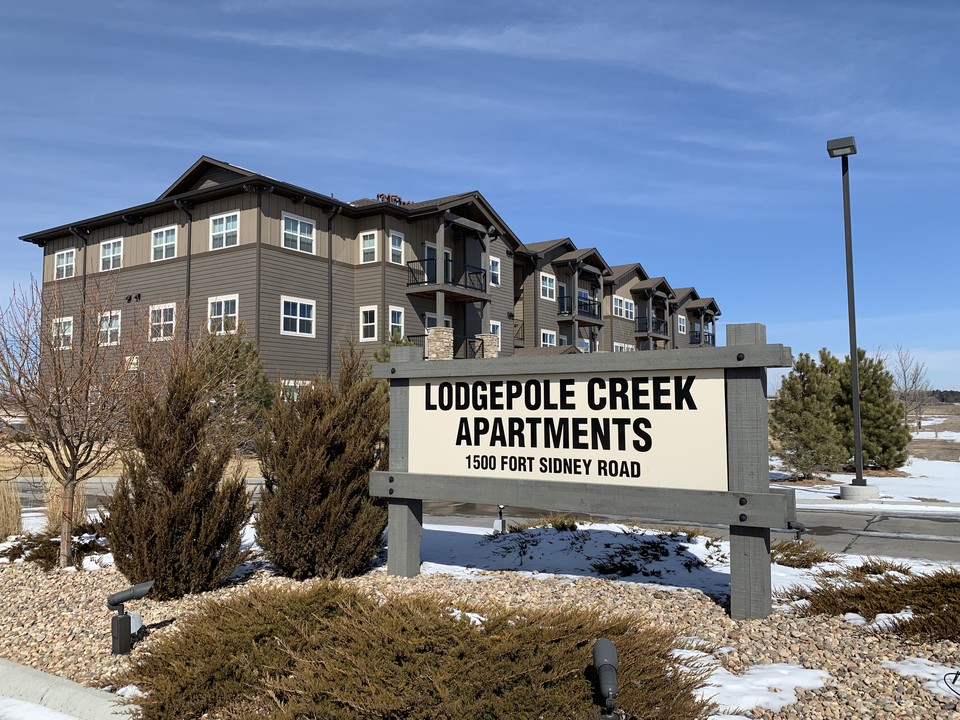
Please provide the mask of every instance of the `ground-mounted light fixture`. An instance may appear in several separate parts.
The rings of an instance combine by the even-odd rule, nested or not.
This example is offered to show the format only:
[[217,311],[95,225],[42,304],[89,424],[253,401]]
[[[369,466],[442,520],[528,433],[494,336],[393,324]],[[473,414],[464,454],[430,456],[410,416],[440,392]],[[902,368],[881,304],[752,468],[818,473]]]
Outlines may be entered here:
[[862,431],[859,390],[859,359],[857,343],[854,286],[848,158],[857,153],[855,137],[850,136],[827,141],[827,153],[832,158],[841,158],[845,241],[850,357],[854,447],[855,451],[855,476],[852,486],[841,486],[841,499],[852,500],[875,499],[879,497],[879,488],[867,486],[863,476]]
[[601,717],[611,717],[616,708],[616,699],[618,695],[618,682],[617,678],[618,664],[618,658],[616,650],[612,642],[606,638],[597,638],[593,650],[593,658],[599,695],[604,699],[605,706],[601,711]]
[[149,580],[131,587],[125,590],[110,595],[107,600],[107,607],[111,610],[115,610],[119,613],[111,619],[112,651],[114,655],[127,654],[131,651],[133,630],[132,625],[132,616],[125,612],[123,605],[128,602],[146,597],[154,585],[155,580]]

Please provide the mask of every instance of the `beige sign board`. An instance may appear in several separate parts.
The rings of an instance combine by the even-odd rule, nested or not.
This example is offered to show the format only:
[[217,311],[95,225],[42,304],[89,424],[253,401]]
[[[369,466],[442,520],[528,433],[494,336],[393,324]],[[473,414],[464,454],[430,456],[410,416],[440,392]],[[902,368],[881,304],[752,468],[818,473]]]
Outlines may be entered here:
[[720,369],[643,372],[575,373],[545,377],[523,376],[512,377],[409,380],[409,472],[438,475],[588,482],[645,487],[723,491],[728,490],[724,370]]

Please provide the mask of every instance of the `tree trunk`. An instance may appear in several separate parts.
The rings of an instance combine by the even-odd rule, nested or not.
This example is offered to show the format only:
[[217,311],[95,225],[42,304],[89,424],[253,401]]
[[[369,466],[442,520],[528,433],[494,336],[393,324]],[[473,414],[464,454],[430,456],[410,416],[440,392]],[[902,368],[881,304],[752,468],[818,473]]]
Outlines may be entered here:
[[66,568],[73,565],[72,546],[74,498],[77,485],[77,481],[75,477],[66,482],[63,486],[61,531],[60,536],[60,568]]

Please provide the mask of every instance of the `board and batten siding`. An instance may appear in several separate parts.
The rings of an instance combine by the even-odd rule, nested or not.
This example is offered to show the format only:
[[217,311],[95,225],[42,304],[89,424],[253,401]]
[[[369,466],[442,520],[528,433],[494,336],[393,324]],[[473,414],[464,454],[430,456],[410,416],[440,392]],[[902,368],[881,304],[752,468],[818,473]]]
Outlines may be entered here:
[[[261,250],[260,350],[265,369],[270,376],[291,379],[309,379],[326,372],[327,362],[327,260],[303,253],[264,246]],[[281,296],[313,301],[314,305],[314,337],[281,335],[282,319]],[[338,288],[334,300],[337,304],[340,291]]]

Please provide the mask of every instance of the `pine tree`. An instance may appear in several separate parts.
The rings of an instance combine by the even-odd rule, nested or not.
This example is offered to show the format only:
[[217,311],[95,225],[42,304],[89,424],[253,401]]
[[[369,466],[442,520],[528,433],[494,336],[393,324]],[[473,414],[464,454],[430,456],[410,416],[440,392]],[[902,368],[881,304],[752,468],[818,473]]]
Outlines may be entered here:
[[[867,357],[864,349],[858,349],[858,366],[860,397],[862,451],[864,466],[884,470],[898,468],[906,462],[909,456],[907,450],[910,439],[909,430],[902,424],[903,406],[897,401],[893,386],[893,376],[885,369],[882,359]],[[836,411],[848,457],[854,458],[852,391],[850,359],[847,355],[839,371],[839,388]]]
[[386,384],[371,378],[361,353],[351,346],[347,352],[342,352],[338,386],[324,377],[297,388],[296,397],[277,396],[256,443],[264,481],[256,527],[258,542],[267,557],[285,574],[295,578],[352,576],[367,568],[381,545],[387,514],[383,503],[369,496],[368,475],[385,455],[385,429],[389,410]]
[[242,531],[251,514],[252,508],[241,469],[227,470],[235,452],[231,435],[219,430],[212,400],[223,389],[211,384],[210,349],[202,345],[192,353],[182,350],[172,358],[161,388],[142,387],[134,401],[131,416],[133,448],[123,454],[124,469],[102,515],[118,570],[133,583],[155,579],[152,596],[160,600],[210,590],[225,581],[248,554],[241,550]]
[[809,354],[800,353],[791,372],[784,378],[773,406],[771,435],[778,444],[778,454],[786,467],[801,476],[815,475],[836,470],[844,461],[844,448],[836,421],[834,407],[839,388],[836,378],[823,370]]

